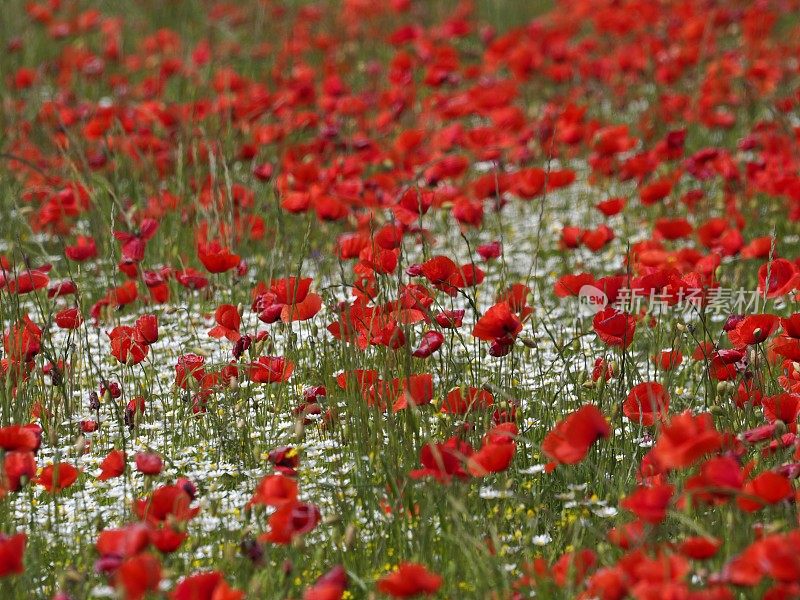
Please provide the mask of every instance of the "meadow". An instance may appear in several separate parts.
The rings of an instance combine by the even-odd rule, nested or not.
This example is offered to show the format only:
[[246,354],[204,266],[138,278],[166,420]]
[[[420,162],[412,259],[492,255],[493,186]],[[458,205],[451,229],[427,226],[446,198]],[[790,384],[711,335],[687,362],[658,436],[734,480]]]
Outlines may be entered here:
[[800,598],[798,487],[800,464],[800,1],[562,0],[160,0],[6,0],[0,19],[0,599],[326,600],[400,598],[715,600]]

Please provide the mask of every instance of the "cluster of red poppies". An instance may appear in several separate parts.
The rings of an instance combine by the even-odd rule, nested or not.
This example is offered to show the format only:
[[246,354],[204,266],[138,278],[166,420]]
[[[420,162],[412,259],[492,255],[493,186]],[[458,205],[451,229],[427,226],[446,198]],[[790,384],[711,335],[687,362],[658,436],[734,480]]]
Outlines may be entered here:
[[[380,445],[413,422],[413,465],[398,453],[399,477],[375,482],[389,470],[362,478],[379,488],[393,487],[405,510],[423,500],[411,490],[433,489],[479,503],[476,480],[510,490],[540,471],[546,488],[578,483],[602,463],[622,493],[602,500],[622,514],[596,547],[522,548],[516,559],[504,553],[505,586],[493,598],[559,593],[579,598],[721,600],[757,592],[772,600],[800,597],[798,501],[800,388],[800,133],[799,2],[795,0],[563,0],[529,21],[494,27],[480,20],[487,3],[349,0],[333,3],[262,1],[207,3],[207,14],[192,14],[193,0],[177,0],[174,9],[197,23],[157,26],[154,14],[120,15],[82,0],[33,0],[15,9],[25,34],[4,40],[0,165],[9,183],[0,195],[16,198],[0,256],[0,319],[4,332],[0,376],[0,578],[28,577],[32,586],[47,574],[25,572],[31,538],[45,554],[50,539],[31,529],[19,505],[28,493],[31,515],[41,501],[60,519],[61,501],[100,482],[120,486],[130,512],[93,532],[95,577],[128,600],[170,592],[175,599],[232,600],[265,593],[251,567],[275,566],[277,552],[326,536],[330,518],[299,457],[305,435],[345,446],[360,435]],[[214,448],[266,449],[271,470],[240,509],[262,532],[242,542],[242,574],[205,564],[174,576],[167,557],[184,552],[200,511],[202,484],[172,472],[173,458],[141,441],[185,418],[186,428],[245,421],[265,405],[294,426],[279,430],[285,446],[260,448],[259,434]],[[376,573],[355,573],[345,556],[314,563],[314,575],[281,592],[311,600],[340,600],[357,594],[470,596],[461,570],[415,549]],[[195,325],[168,316],[179,308],[206,322],[200,334],[212,353],[188,345]],[[743,530],[735,542],[701,522],[711,512]],[[73,598],[66,578],[45,591],[58,600]],[[563,377],[544,408],[529,400],[552,389],[550,377]],[[590,320],[577,313],[587,290],[596,304]],[[338,431],[354,399],[363,412]],[[175,371],[166,386],[153,374],[166,364]],[[731,305],[734,291],[749,293],[754,304]],[[386,506],[384,512],[397,520],[415,513]],[[614,471],[623,447],[630,467]],[[497,556],[494,539],[482,553]],[[35,568],[53,570],[46,557]]]

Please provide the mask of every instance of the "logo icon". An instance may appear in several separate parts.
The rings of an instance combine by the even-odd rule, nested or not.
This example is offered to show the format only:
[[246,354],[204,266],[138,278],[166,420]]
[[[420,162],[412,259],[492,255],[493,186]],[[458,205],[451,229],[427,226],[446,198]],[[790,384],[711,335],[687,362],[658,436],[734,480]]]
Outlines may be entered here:
[[603,291],[592,285],[587,284],[581,287],[578,294],[579,305],[579,309],[582,314],[593,315],[605,309],[609,304],[607,295]]

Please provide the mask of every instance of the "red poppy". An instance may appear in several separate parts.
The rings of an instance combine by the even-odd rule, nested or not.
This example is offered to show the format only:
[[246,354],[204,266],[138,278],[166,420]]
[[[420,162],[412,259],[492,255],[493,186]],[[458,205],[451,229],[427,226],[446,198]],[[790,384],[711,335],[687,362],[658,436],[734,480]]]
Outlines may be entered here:
[[449,483],[453,477],[467,479],[468,475],[464,468],[466,460],[473,454],[473,450],[468,443],[455,437],[453,437],[443,443],[429,443],[424,445],[420,452],[420,461],[423,468],[411,471],[408,475],[415,480],[431,476],[441,483]]
[[[23,271],[18,274],[16,278],[12,279],[7,282],[7,288],[10,293],[22,295],[47,287],[50,280],[47,274],[51,266],[47,265],[38,269],[32,269]],[[4,276],[0,275],[0,289],[2,289],[2,283],[4,280]]]
[[175,369],[176,372],[175,385],[183,389],[188,389],[191,384],[191,380],[198,382],[202,380],[205,376],[205,357],[196,354],[190,353],[179,356]]
[[329,571],[318,578],[314,584],[304,592],[303,600],[341,600],[348,586],[348,578],[345,569],[340,565],[333,568]]
[[506,302],[501,302],[488,309],[486,313],[478,320],[473,329],[472,335],[479,339],[487,341],[499,341],[504,344],[511,345],[523,328],[522,323],[517,315],[512,312],[510,305]]
[[65,254],[67,258],[76,262],[83,262],[97,257],[97,248],[94,238],[80,235],[77,236],[75,245],[65,247]]
[[647,427],[651,426],[658,420],[665,419],[669,406],[669,396],[661,384],[654,382],[646,382],[637,385],[632,388],[623,405],[623,414],[633,421]]
[[663,426],[653,450],[653,456],[664,469],[683,468],[689,466],[702,456],[719,449],[722,443],[722,436],[714,428],[712,415],[703,412],[694,417],[688,410],[680,414],[673,416],[669,422]]
[[412,356],[419,358],[426,358],[430,356],[440,348],[444,342],[444,335],[437,331],[430,330],[423,334],[417,348],[412,352]]
[[198,257],[205,268],[211,273],[222,273],[228,271],[237,267],[241,259],[239,255],[235,254],[216,240],[210,242],[204,241],[198,241],[197,248]]
[[378,581],[377,588],[379,592],[397,598],[404,598],[422,595],[434,595],[442,585],[442,577],[429,571],[426,567],[417,563],[403,562],[398,565],[397,570],[383,577]]
[[208,332],[209,336],[218,339],[224,337],[233,342],[236,342],[241,337],[239,331],[241,319],[237,306],[227,304],[223,304],[218,307],[215,312],[215,320],[217,325]]
[[279,474],[275,474],[264,477],[258,485],[252,497],[248,502],[248,506],[257,505],[263,505],[277,507],[287,503],[292,503],[297,500],[298,492],[298,486],[296,481],[289,477]]
[[137,342],[141,344],[148,345],[154,344],[159,339],[158,324],[157,318],[155,315],[147,314],[139,317],[136,321],[134,328]]
[[289,544],[298,536],[312,531],[320,521],[320,512],[318,507],[313,504],[295,501],[291,501],[281,505],[268,519],[269,531],[261,536],[259,540],[279,544]]
[[3,469],[5,472],[5,481],[0,481],[0,494],[4,493],[3,486],[6,485],[8,491],[18,491],[21,487],[24,478],[31,481],[37,473],[37,467],[33,452],[27,451],[6,451],[3,463]]
[[[489,407],[493,405],[494,399],[492,394],[486,390],[478,388],[470,387],[465,390],[459,387],[450,390],[441,405],[441,412],[453,414],[465,414],[472,410],[481,410]],[[466,391],[466,398],[463,392]]]
[[83,319],[78,308],[73,307],[63,309],[56,314],[54,320],[56,324],[59,328],[71,330],[76,329],[80,326],[83,321]]
[[31,424],[29,425],[11,425],[0,428],[0,448],[6,451],[37,451],[41,442],[41,430],[38,425]]
[[777,316],[766,314],[760,314],[746,316],[737,323],[734,329],[728,331],[728,336],[733,346],[738,348],[762,343],[778,328],[779,320]]
[[24,533],[16,533],[18,534],[8,535],[0,534],[0,578],[23,573],[25,569],[23,562],[23,558],[27,541],[27,535]]
[[109,453],[100,464],[101,473],[98,477],[98,480],[106,480],[120,476],[124,473],[126,460],[124,451],[120,450],[112,450]]
[[158,454],[150,452],[144,452],[135,454],[136,470],[146,475],[157,475],[163,470],[163,460]]
[[125,595],[125,600],[142,600],[150,592],[156,591],[161,580],[161,566],[157,558],[147,553],[142,553],[128,558],[119,566],[114,576],[115,585],[123,590]]
[[121,242],[122,258],[126,260],[137,263],[143,260],[147,243],[155,234],[158,227],[158,223],[155,219],[143,219],[138,231],[131,233],[114,231],[114,237]]
[[468,460],[468,469],[470,474],[475,477],[482,477],[492,473],[502,472],[508,469],[516,451],[516,445],[513,438],[517,435],[516,426],[512,423],[507,423],[497,426],[485,436],[481,448],[470,456]]
[[759,269],[758,273],[759,283],[758,290],[763,293],[769,298],[773,298],[785,295],[800,285],[800,276],[797,272],[796,266],[789,260],[781,258],[777,258],[762,265]]
[[593,327],[599,338],[604,342],[610,346],[619,346],[626,348],[632,343],[636,328],[636,322],[634,318],[613,308],[609,307],[596,314],[593,319]]
[[144,360],[148,354],[149,349],[148,346],[136,340],[138,337],[134,328],[129,326],[117,326],[108,334],[111,342],[111,353],[119,362],[130,366],[138,364]]
[[651,523],[659,523],[664,520],[666,513],[674,492],[674,487],[666,484],[659,484],[649,487],[639,487],[621,502],[622,507],[634,513],[637,517],[646,522]]
[[706,560],[716,555],[722,544],[719,539],[702,536],[695,536],[687,538],[681,542],[678,548],[681,554],[695,560]]
[[594,551],[587,549],[577,551],[564,553],[556,562],[551,569],[551,573],[556,584],[561,587],[570,586],[576,586],[580,584],[597,563],[597,557]]
[[583,460],[591,447],[598,439],[610,437],[611,431],[608,423],[599,410],[594,405],[585,405],[570,414],[556,425],[545,437],[542,443],[542,451],[556,462],[563,464],[575,464]]
[[46,466],[35,480],[35,483],[42,486],[49,492],[54,493],[58,493],[69,487],[76,481],[80,471],[69,463],[59,462]]
[[778,503],[791,497],[795,491],[790,481],[783,475],[770,471],[766,471],[746,482],[737,499],[737,504],[740,509],[749,512],[754,512],[765,506]]
[[797,433],[797,420],[800,413],[800,394],[790,393],[783,393],[776,395],[766,397],[762,399],[762,404],[765,418],[771,423],[779,421],[787,425],[788,430],[794,433]]
[[222,573],[215,571],[208,571],[194,574],[181,579],[175,587],[170,596],[171,600],[241,600],[244,596],[244,592],[229,587],[225,581]]
[[256,359],[249,367],[249,376],[252,381],[259,383],[278,383],[287,381],[290,377],[294,369],[294,363],[282,357],[263,356]]

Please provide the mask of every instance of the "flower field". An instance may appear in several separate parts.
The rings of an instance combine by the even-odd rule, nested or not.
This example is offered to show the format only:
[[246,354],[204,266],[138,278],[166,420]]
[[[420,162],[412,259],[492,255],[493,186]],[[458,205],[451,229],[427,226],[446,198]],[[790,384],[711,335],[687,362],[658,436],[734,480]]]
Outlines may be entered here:
[[796,0],[228,0],[6,0],[0,18],[0,485],[0,599],[342,600],[420,597],[456,599],[708,600],[800,598],[800,436],[800,3]]

